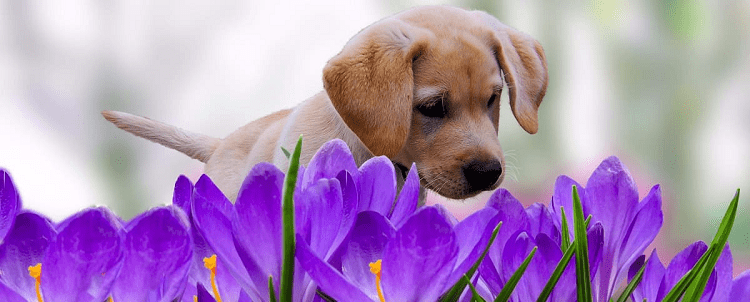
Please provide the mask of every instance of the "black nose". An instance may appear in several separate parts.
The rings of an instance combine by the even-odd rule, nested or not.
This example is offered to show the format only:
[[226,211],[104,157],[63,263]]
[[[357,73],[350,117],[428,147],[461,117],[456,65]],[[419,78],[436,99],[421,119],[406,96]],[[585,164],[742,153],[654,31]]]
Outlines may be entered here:
[[482,191],[490,189],[498,180],[502,173],[502,167],[500,161],[496,160],[482,161],[474,160],[465,164],[462,168],[464,176],[467,181],[469,187],[469,191]]

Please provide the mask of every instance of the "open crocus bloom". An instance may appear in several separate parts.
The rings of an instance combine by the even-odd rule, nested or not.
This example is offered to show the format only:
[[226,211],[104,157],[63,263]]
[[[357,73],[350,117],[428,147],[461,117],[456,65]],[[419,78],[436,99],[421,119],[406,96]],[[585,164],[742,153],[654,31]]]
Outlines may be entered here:
[[[357,219],[344,245],[342,260],[342,271],[338,270],[315,254],[302,237],[297,238],[297,259],[324,293],[339,301],[435,301],[452,286],[470,267],[478,258],[488,238],[497,222],[496,212],[492,209],[484,209],[467,218],[454,228],[444,210],[438,207],[424,207],[406,220],[402,227],[396,230],[387,218],[377,212],[367,211],[358,214]],[[482,230],[480,236],[462,236],[467,229]],[[377,292],[382,289],[382,296]]]
[[[418,179],[415,168],[410,173],[395,206],[393,202],[396,195],[394,169],[390,161],[383,157],[372,158],[358,169],[346,145],[341,140],[334,140],[325,144],[312,159],[308,167],[300,167],[295,194],[295,232],[307,242],[315,255],[332,262],[341,262],[338,258],[332,259],[352,227],[357,212],[364,210],[373,210],[401,223],[415,210],[418,200]],[[269,163],[261,163],[253,167],[241,186],[236,202],[233,206],[206,176],[202,177],[195,186],[191,210],[195,225],[212,250],[217,254],[220,266],[225,266],[249,296],[259,301],[265,301],[269,298],[268,277],[273,277],[274,289],[278,290],[280,277],[282,256],[281,190],[285,174]],[[315,286],[302,269],[295,268],[294,291],[295,301],[311,301],[315,295]]]
[[192,257],[192,244],[187,219],[183,211],[178,208],[169,206],[152,209],[136,217],[126,224],[127,235],[125,239],[123,265],[118,277],[112,289],[112,297],[115,302],[124,301],[173,301],[181,296],[184,289]]
[[[535,301],[560,260],[564,252],[561,248],[561,234],[549,210],[543,204],[535,204],[524,209],[521,203],[505,189],[499,189],[489,199],[487,207],[497,210],[503,225],[488,252],[479,269],[483,283],[479,283],[479,290],[487,297],[496,297],[534,247],[538,249],[530,264],[511,295],[511,301]],[[552,301],[575,301],[575,264],[573,259],[568,265],[548,300]],[[596,223],[586,232],[589,245],[589,262],[593,272],[601,261],[601,250],[603,230],[600,223]]]
[[[584,216],[592,215],[591,224],[601,223],[604,233],[601,263],[596,270],[592,267],[593,276],[592,287],[596,300],[607,301],[626,276],[629,267],[654,239],[662,225],[663,219],[661,208],[661,191],[658,185],[654,186],[646,196],[639,202],[639,196],[635,182],[626,168],[617,157],[609,157],[598,166],[589,179],[585,188],[567,176],[561,176],[557,178],[552,204],[552,210],[556,224],[560,229],[561,223],[560,207],[564,208],[569,220],[572,216],[572,186],[576,184],[582,203]],[[572,223],[570,223],[570,234],[572,234]]]
[[85,301],[100,302],[106,299],[123,263],[125,232],[117,217],[105,208],[99,207],[85,210],[75,214],[58,225],[59,234],[51,241],[41,262],[41,291],[44,301],[67,301],[76,302]]

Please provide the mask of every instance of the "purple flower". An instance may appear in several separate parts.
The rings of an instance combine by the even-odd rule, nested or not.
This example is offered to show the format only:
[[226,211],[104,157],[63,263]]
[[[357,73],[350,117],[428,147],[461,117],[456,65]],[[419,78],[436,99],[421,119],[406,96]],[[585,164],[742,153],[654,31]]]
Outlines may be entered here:
[[[301,166],[295,193],[295,230],[317,256],[333,263],[340,263],[338,249],[351,229],[358,210],[374,210],[401,223],[413,212],[418,201],[418,178],[414,168],[394,208],[395,190],[395,179],[393,165],[384,157],[373,158],[358,169],[346,145],[341,140],[334,140],[327,143],[314,155],[307,168]],[[216,252],[221,266],[227,267],[231,274],[248,294],[256,300],[265,300],[269,297],[268,276],[274,279],[274,288],[278,290],[281,270],[281,191],[284,173],[268,163],[260,163],[251,170],[242,185],[235,205],[231,204],[211,182],[207,177],[202,177],[196,185],[193,196],[192,213],[195,225],[212,250]],[[294,290],[295,300],[306,301],[313,299],[315,286],[302,269],[295,269]]]
[[661,208],[661,191],[658,185],[654,186],[645,198],[640,203],[636,186],[629,172],[616,157],[609,157],[603,161],[590,177],[585,188],[565,175],[557,178],[552,204],[552,209],[557,226],[561,226],[560,206],[564,208],[569,221],[570,233],[572,235],[572,186],[577,185],[585,216],[592,215],[591,225],[600,222],[604,232],[601,263],[596,270],[592,267],[593,274],[592,287],[596,300],[604,301],[609,299],[615,289],[625,277],[628,268],[654,239],[662,225],[663,219]]
[[182,210],[175,207],[161,207],[152,209],[136,217],[126,225],[127,235],[125,239],[123,266],[112,289],[112,298],[116,301],[172,301],[181,296],[185,286],[192,257],[192,245],[188,222]]
[[[637,301],[645,300],[659,302],[695,264],[708,248],[704,242],[699,241],[692,244],[680,252],[670,261],[669,265],[665,268],[659,259],[657,253],[653,251],[645,267],[642,279],[631,296]],[[732,256],[728,244],[722,252],[710,277],[700,301],[705,302],[727,302],[732,288]],[[630,268],[628,275],[629,281],[643,265],[644,257],[639,257]],[[734,301],[744,300],[740,294],[742,285],[739,285]]]
[[[497,296],[511,276],[518,268],[534,247],[538,249],[526,271],[519,281],[511,297],[511,301],[536,301],[558,263],[562,259],[561,238],[559,228],[554,224],[554,220],[549,210],[543,204],[535,204],[524,210],[520,202],[505,189],[499,189],[488,200],[487,207],[497,210],[503,224],[486,257],[480,265],[480,274],[482,278],[479,286],[484,294],[493,297]],[[575,264],[573,259],[566,268],[560,280],[550,296],[549,301],[575,301]],[[590,267],[594,270],[601,260],[602,226],[597,223],[588,230],[589,254]]]
[[[298,236],[297,245],[297,258],[300,264],[319,285],[321,290],[335,299],[342,301],[380,301],[378,290],[382,287],[382,295],[386,301],[434,301],[451,287],[469,268],[478,258],[480,253],[497,221],[494,209],[484,209],[467,218],[454,228],[442,207],[426,207],[419,210],[405,222],[397,231],[388,219],[378,212],[366,211],[358,214],[355,224],[345,242],[342,257],[342,271],[338,270],[315,253],[304,239]],[[475,233],[481,229],[481,235],[466,236],[470,230]]]
[[0,168],[0,244],[3,244],[8,233],[13,225],[17,215],[21,208],[21,200],[10,176],[5,170]]
[[64,221],[58,226],[59,232],[55,238],[51,241],[41,262],[43,266],[41,274],[41,291],[45,301],[91,301],[100,302],[106,299],[123,263],[125,233],[118,219],[107,208],[91,208],[75,214]]

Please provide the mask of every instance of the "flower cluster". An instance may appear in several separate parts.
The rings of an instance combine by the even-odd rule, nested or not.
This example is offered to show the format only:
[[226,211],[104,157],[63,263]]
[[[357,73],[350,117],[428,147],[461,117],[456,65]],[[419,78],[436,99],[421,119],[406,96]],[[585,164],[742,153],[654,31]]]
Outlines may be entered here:
[[[654,250],[646,262],[645,251],[662,226],[660,186],[654,186],[642,200],[628,171],[616,157],[605,158],[584,186],[565,176],[558,177],[550,206],[539,203],[525,207],[505,189],[496,190],[485,207],[459,222],[440,205],[418,208],[419,178],[413,165],[399,193],[392,163],[385,157],[374,157],[358,168],[347,146],[338,139],[324,145],[305,168],[300,165],[293,196],[294,221],[286,222],[283,218],[285,173],[271,164],[259,163],[247,174],[234,204],[204,175],[194,184],[182,175],[175,184],[172,204],[154,208],[126,222],[104,207],[88,208],[58,223],[25,208],[8,173],[0,169],[0,301],[274,301],[283,294],[285,269],[289,270],[291,301],[461,301],[503,298],[510,301],[536,301],[543,294],[550,301],[579,301],[576,260],[565,261],[571,241],[584,240],[588,245],[588,279],[591,283],[591,301],[610,301],[633,279],[640,281],[629,296],[636,301],[662,301],[710,248],[703,242],[693,243],[670,261],[666,269]],[[711,271],[700,301],[739,301],[750,292],[750,271],[733,279],[731,249],[726,245]],[[589,219],[584,238],[575,239],[571,219],[577,204]],[[283,239],[287,222],[294,225],[293,243]],[[285,259],[284,250],[291,243],[296,259]],[[555,287],[546,288],[552,278]]]

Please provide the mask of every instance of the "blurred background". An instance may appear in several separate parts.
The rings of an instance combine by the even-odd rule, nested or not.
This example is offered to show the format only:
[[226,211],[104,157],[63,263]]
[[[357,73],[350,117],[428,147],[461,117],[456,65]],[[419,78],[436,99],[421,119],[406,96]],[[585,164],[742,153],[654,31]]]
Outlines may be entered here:
[[[750,267],[750,81],[750,1],[548,1],[536,0],[514,1],[276,1],[226,0],[204,1],[21,1],[5,0],[0,7],[0,166],[10,171],[26,206],[59,220],[89,205],[107,205],[126,219],[153,206],[170,203],[174,182],[181,173],[196,181],[202,172],[202,164],[184,155],[119,130],[100,117],[100,110],[113,109],[145,116],[216,137],[223,137],[251,120],[294,105],[322,90],[321,72],[324,65],[359,30],[380,19],[418,4],[447,4],[488,11],[507,24],[535,37],[545,48],[550,74],[549,89],[540,110],[540,130],[535,136],[524,133],[511,114],[506,94],[502,102],[499,138],[505,150],[509,173],[503,186],[525,204],[550,201],[556,177],[563,173],[584,184],[601,160],[615,154],[627,165],[638,185],[642,198],[654,184],[661,184],[665,222],[655,245],[663,262],[695,240],[710,241],[737,187],[744,191],[731,241],[735,259],[735,274]],[[460,216],[483,206],[488,193],[465,201],[444,200],[430,195],[430,203],[443,203]]]

